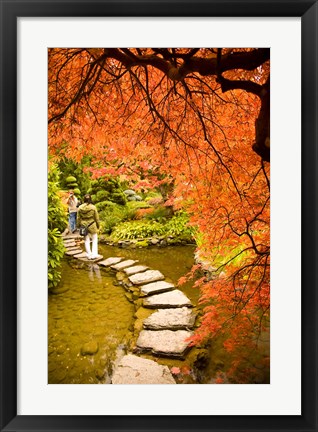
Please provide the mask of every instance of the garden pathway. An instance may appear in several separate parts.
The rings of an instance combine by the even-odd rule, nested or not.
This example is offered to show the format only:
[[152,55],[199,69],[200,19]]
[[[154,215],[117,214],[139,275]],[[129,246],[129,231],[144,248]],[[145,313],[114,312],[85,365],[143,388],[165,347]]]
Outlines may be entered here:
[[161,383],[176,384],[167,366],[163,366],[154,361],[137,356],[145,352],[150,353],[154,356],[163,356],[173,358],[183,358],[189,349],[188,339],[192,334],[195,321],[195,315],[192,310],[193,305],[186,295],[176,288],[173,284],[166,281],[164,275],[159,271],[140,264],[135,260],[128,260],[121,257],[109,257],[104,260],[102,255],[93,260],[89,260],[80,245],[84,239],[75,233],[64,236],[63,240],[67,255],[85,262],[97,263],[102,267],[111,269],[115,272],[118,283],[126,289],[128,300],[133,302],[136,307],[136,323],[135,327],[137,331],[136,342],[133,352],[124,356],[115,367],[112,379],[112,384],[156,384]]

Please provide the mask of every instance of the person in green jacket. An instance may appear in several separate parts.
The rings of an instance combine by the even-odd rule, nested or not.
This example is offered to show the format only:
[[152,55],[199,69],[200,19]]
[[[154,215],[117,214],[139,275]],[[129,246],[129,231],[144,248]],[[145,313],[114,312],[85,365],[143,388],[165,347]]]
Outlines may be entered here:
[[[84,226],[88,227],[88,234],[84,237],[85,244],[85,248],[87,255],[88,259],[94,259],[98,257],[98,232],[100,224],[98,212],[95,206],[92,204],[91,195],[87,194],[84,197],[84,203],[79,206],[77,216],[77,227]],[[92,241],[92,250],[90,244]]]

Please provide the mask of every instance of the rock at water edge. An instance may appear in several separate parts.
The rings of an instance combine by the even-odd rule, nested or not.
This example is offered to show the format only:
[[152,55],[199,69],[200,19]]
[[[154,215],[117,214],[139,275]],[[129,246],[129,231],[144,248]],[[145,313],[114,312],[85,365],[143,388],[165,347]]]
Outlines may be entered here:
[[114,265],[112,265],[111,268],[118,271],[123,270],[125,268],[132,266],[139,261],[131,260],[126,260]]
[[154,313],[145,320],[143,325],[145,329],[159,330],[168,329],[172,330],[187,329],[193,328],[195,320],[195,315],[192,310],[186,307],[170,309],[161,309]]
[[144,298],[143,303],[144,307],[157,308],[166,308],[185,307],[183,306],[191,307],[192,303],[184,293],[179,290],[175,290],[167,292],[161,294],[157,294],[149,297]]
[[81,355],[85,356],[86,355],[93,355],[98,352],[99,346],[98,342],[94,341],[90,342],[89,342],[83,345],[81,349]]
[[164,277],[160,271],[156,270],[147,270],[147,271],[130,276],[129,279],[134,285],[140,285],[161,280],[165,279],[164,278]]
[[117,264],[118,263],[124,259],[120,257],[110,257],[105,260],[100,262],[99,265],[105,266],[106,267]]
[[146,351],[151,350],[153,354],[175,357],[183,357],[188,347],[189,343],[185,340],[191,336],[192,336],[192,332],[184,330],[170,331],[172,330],[159,330],[155,331],[149,330],[143,330],[140,334],[137,341],[137,347],[142,350]]
[[130,276],[135,274],[143,272],[149,269],[149,267],[141,265],[136,265],[138,266],[134,266],[126,268],[123,270],[126,274],[126,275]]
[[146,359],[130,354],[128,354],[122,358],[114,372],[112,379],[112,384],[176,384],[174,379],[167,366],[160,365],[154,361]]
[[155,282],[144,285],[141,286],[141,294],[145,296],[156,294],[162,292],[170,291],[175,288],[173,284],[165,281],[159,281]]

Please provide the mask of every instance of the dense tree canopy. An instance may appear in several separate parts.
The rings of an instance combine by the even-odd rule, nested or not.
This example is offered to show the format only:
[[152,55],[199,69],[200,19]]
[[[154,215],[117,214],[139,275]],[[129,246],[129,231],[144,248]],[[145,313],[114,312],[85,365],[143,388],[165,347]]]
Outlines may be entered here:
[[173,191],[168,202],[178,208],[185,208],[191,216],[191,223],[198,228],[198,241],[201,257],[209,261],[214,269],[214,276],[209,280],[202,278],[196,283],[201,289],[201,300],[205,307],[203,321],[193,340],[197,342],[221,332],[225,335],[225,347],[231,352],[243,343],[255,345],[266,326],[269,313],[269,166],[270,152],[269,125],[270,87],[269,49],[202,49],[168,48],[136,49],[95,48],[91,49],[49,49],[49,148],[52,155],[80,160],[87,154],[91,157],[93,174],[97,177],[107,174],[123,174],[141,186],[155,186],[171,182]]

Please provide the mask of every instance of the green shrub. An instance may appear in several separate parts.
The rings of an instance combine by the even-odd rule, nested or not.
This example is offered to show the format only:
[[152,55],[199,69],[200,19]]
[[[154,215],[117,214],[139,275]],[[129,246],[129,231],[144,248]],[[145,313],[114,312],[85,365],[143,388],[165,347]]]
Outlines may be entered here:
[[153,191],[149,191],[146,195],[145,201],[148,201],[154,198],[160,198],[162,201],[162,196],[159,192]]
[[59,269],[61,260],[65,251],[61,235],[67,225],[67,216],[60,197],[58,193],[59,191],[59,176],[60,172],[55,164],[51,164],[48,175],[48,287],[53,288],[57,286],[61,278],[61,274]]
[[105,201],[97,204],[96,207],[101,206],[103,207],[99,213],[101,224],[101,233],[110,233],[115,226],[123,221],[128,219],[129,215],[129,209],[125,206],[119,205],[115,203],[109,201]]
[[68,185],[74,183],[78,182],[77,181],[76,177],[72,176],[68,176],[65,181],[66,181],[66,182]]
[[127,203],[127,199],[125,194],[123,192],[119,191],[118,192],[114,192],[110,197],[112,201],[116,203],[121,205],[125,205]]
[[115,204],[109,201],[102,201],[95,204],[95,205],[99,213],[100,212],[104,210],[108,207],[109,207],[110,204]]
[[171,215],[171,209],[168,208],[163,206],[159,206],[155,208],[154,208],[152,212],[150,213],[145,214],[145,216],[144,217],[149,220],[156,220],[162,222],[166,221]]
[[[60,177],[60,183],[61,189],[66,189],[77,188],[86,193],[86,192],[90,186],[90,174],[84,172],[84,168],[91,165],[90,157],[84,156],[79,164],[78,163],[69,158],[63,158],[59,160],[58,165],[59,171],[62,173]],[[74,184],[74,183],[78,186],[70,186],[70,184]]]
[[122,223],[116,226],[112,233],[112,237],[116,240],[131,239],[145,238],[155,236],[159,236],[164,234],[165,229],[163,225],[155,221],[132,221],[128,222]]
[[166,232],[168,236],[177,237],[183,240],[193,240],[196,231],[194,227],[188,225],[189,221],[189,217],[186,213],[181,211],[175,215],[167,222],[166,227]]
[[126,195],[123,192],[120,185],[120,181],[116,178],[101,177],[101,178],[92,181],[91,184],[90,192],[89,192],[92,196],[92,200],[96,203],[107,200],[114,202],[121,205],[125,205],[127,201]]
[[129,208],[135,210],[140,209],[151,208],[151,205],[144,201],[130,201],[132,202],[128,202],[127,205]]
[[109,192],[108,192],[104,190],[101,190],[96,193],[96,202],[99,202],[108,200],[109,196]]

